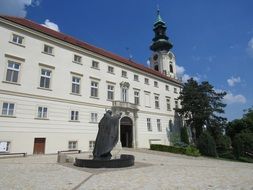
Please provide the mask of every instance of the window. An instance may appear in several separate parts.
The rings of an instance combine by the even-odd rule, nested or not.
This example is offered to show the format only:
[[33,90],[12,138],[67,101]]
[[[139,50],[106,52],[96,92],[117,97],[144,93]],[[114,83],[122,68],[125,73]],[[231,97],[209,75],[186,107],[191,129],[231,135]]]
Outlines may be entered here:
[[77,141],[69,141],[68,144],[68,149],[71,150],[76,150],[77,148]]
[[43,107],[39,106],[38,108],[38,112],[37,117],[42,119],[46,119],[48,116],[48,108],[47,107]]
[[152,131],[151,120],[150,118],[147,118],[147,129],[148,131]]
[[91,82],[91,97],[98,97],[98,82],[92,81]]
[[44,45],[44,47],[43,52],[48,54],[53,55],[53,47],[52,47],[48,45]]
[[46,69],[41,69],[41,72],[40,85],[41,88],[50,88],[51,71]]
[[128,100],[128,89],[127,88],[123,88],[121,89],[122,93],[121,92],[122,96],[122,100],[123,102],[127,102]]
[[74,55],[74,62],[79,63],[83,62],[82,61],[82,57],[78,55]]
[[137,105],[141,104],[140,103],[140,95],[139,97],[140,94],[138,90],[135,90],[134,93],[134,103]]
[[154,87],[158,87],[158,82],[156,81],[154,81]]
[[174,88],[174,93],[177,93],[177,88]]
[[144,81],[145,84],[149,84],[149,79],[147,78],[145,78]]
[[80,80],[82,80],[78,77],[72,76],[72,93],[76,94],[80,94]]
[[166,98],[167,110],[168,111],[172,110],[171,109],[171,107],[170,98]]
[[96,113],[91,113],[91,122],[93,123],[97,123],[98,121],[98,114]]
[[110,100],[114,100],[114,86],[112,85],[108,85],[107,88],[108,89],[107,94],[107,99]]
[[169,121],[169,131],[172,132],[173,132],[173,123],[171,119]]
[[161,120],[159,119],[157,119],[157,129],[160,133],[162,131],[161,122]]
[[89,141],[89,150],[92,151],[94,149],[95,145],[95,141]]
[[145,106],[147,107],[151,107],[150,94],[149,92],[145,92]]
[[4,102],[2,108],[2,115],[7,116],[13,116],[14,114],[14,103],[8,103]]
[[20,64],[16,62],[8,60],[8,64],[6,76],[6,81],[7,81],[11,82],[16,83],[18,82],[18,78],[20,69]]
[[160,105],[159,107],[159,96],[157,95],[155,95],[155,108],[158,109],[159,109]]
[[10,142],[8,141],[0,141],[0,152],[9,152],[10,150]]
[[173,67],[170,63],[170,72],[173,73]]
[[114,73],[114,67],[110,66],[108,66],[108,73]]
[[12,42],[16,44],[22,45],[24,42],[24,37],[14,34],[12,36]]
[[139,76],[138,75],[134,75],[134,81],[139,81]]
[[71,121],[78,121],[79,119],[79,111],[73,111],[72,109],[71,114]]
[[169,85],[165,85],[166,92],[167,91],[169,91]]
[[127,72],[122,70],[122,77],[128,78],[127,77]]
[[177,110],[178,106],[178,102],[179,101],[175,100],[175,107]]
[[92,68],[99,69],[99,62],[93,60],[92,63]]

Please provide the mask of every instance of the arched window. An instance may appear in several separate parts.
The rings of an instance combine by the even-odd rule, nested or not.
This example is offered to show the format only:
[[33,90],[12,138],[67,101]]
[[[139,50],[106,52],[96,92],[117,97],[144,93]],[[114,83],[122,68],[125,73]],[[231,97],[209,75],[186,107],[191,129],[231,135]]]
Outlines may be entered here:
[[159,71],[159,69],[158,65],[155,65],[154,69],[157,71]]
[[170,66],[170,72],[173,73],[173,67],[171,63]]

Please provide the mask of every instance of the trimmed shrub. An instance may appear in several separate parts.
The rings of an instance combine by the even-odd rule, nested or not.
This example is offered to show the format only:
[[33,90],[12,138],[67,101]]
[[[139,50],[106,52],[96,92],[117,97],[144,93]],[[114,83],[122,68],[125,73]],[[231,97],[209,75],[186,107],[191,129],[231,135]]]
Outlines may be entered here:
[[199,151],[196,147],[192,146],[188,146],[186,149],[185,154],[189,156],[193,156],[197,157],[201,155]]
[[189,145],[183,142],[178,142],[173,145],[176,147],[180,147],[185,148],[189,146]]
[[201,154],[207,156],[213,157],[217,157],[216,146],[214,139],[207,131],[206,131],[202,133],[197,141],[197,146]]
[[253,154],[253,133],[239,133],[234,137],[233,144],[234,154],[237,159],[239,159],[241,157],[250,157],[248,153]]
[[180,133],[181,137],[181,141],[185,143],[185,144],[189,144],[189,138],[188,134],[187,129],[186,127],[182,127]]
[[185,152],[185,148],[170,146],[155,144],[151,144],[150,147],[151,150],[155,150],[174,153],[180,154],[184,154]]

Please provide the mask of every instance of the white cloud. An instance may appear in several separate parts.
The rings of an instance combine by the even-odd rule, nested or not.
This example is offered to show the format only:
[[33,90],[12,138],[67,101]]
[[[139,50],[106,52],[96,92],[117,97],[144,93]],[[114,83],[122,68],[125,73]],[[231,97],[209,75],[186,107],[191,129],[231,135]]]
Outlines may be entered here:
[[247,50],[250,56],[253,57],[253,37],[249,40]]
[[60,31],[58,25],[57,24],[52,22],[48,19],[46,19],[44,23],[44,24],[41,25],[56,31]]
[[27,8],[30,6],[38,6],[40,4],[40,0],[0,0],[0,14],[14,16],[22,17],[26,17],[27,12]]
[[186,83],[188,79],[192,78],[197,81],[201,80],[200,79],[200,75],[199,74],[196,76],[191,76],[185,73],[185,68],[182,66],[176,65],[176,67],[177,77],[182,79],[182,82]]
[[227,81],[228,85],[232,87],[235,86],[236,83],[240,83],[241,81],[240,77],[235,78],[235,77],[232,76],[231,78],[227,79]]
[[227,104],[232,104],[237,103],[242,104],[246,103],[246,99],[242,94],[234,95],[230,92],[229,92],[225,95],[224,100]]

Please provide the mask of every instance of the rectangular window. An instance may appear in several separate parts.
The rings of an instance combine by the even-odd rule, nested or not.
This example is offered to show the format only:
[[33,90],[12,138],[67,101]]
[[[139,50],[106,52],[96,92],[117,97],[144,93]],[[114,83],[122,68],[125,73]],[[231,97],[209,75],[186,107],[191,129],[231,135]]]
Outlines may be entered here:
[[107,99],[110,100],[114,100],[114,86],[112,85],[108,85],[107,88],[108,89],[107,94]]
[[89,141],[89,150],[92,151],[94,149],[95,145],[95,141]]
[[44,43],[44,47],[43,52],[48,54],[53,55],[53,47],[48,45],[45,45]]
[[136,90],[134,92],[134,103],[137,105],[141,104],[140,103],[140,92]]
[[82,61],[82,57],[78,55],[74,55],[74,62],[79,63],[83,62]]
[[145,92],[145,106],[147,107],[151,107],[150,94],[150,93]]
[[92,68],[99,69],[99,62],[93,60],[92,63]]
[[174,88],[174,93],[177,93],[177,88]]
[[0,152],[9,152],[10,150],[10,142],[8,141],[0,141]]
[[134,81],[139,81],[139,76],[138,75],[134,75]]
[[41,88],[50,88],[51,71],[46,69],[41,69],[41,72],[40,85]]
[[158,109],[159,109],[160,105],[159,107],[159,96],[157,95],[155,95],[155,108]]
[[166,92],[167,91],[169,91],[169,85],[165,85]]
[[71,150],[77,150],[77,141],[69,141],[68,144],[68,149]]
[[157,129],[160,133],[162,130],[161,123],[160,119],[157,119]]
[[91,82],[91,97],[98,97],[98,82],[92,81]]
[[78,77],[72,76],[72,93],[79,94],[80,94],[80,80],[82,80]]
[[7,116],[13,116],[14,114],[14,107],[15,107],[14,103],[8,103],[4,102],[2,106],[2,115]]
[[18,78],[20,69],[20,64],[16,62],[8,60],[8,64],[6,76],[6,81],[7,81],[11,82],[16,83],[18,82]]
[[71,114],[71,121],[78,121],[79,119],[79,111],[73,111],[72,109]]
[[158,87],[158,82],[156,81],[154,81],[154,87]]
[[91,113],[91,122],[93,123],[97,123],[98,121],[98,114],[96,113]]
[[144,81],[145,84],[149,84],[149,79],[147,78],[145,78]]
[[171,109],[171,105],[170,98],[166,98],[167,110],[168,111],[172,110]]
[[128,89],[123,87],[121,89],[121,100],[124,102],[128,102]]
[[152,131],[151,120],[151,118],[147,118],[147,129],[148,131]]
[[24,42],[24,37],[14,34],[12,36],[12,42],[17,44],[22,45]]
[[122,71],[122,77],[128,78],[127,77],[127,72],[123,70]]
[[179,101],[175,100],[175,107],[177,110],[178,106],[178,102]]
[[38,108],[38,112],[37,117],[43,119],[49,118],[48,117],[48,108],[47,107],[43,107],[39,106]]
[[108,73],[114,73],[114,67],[110,66],[108,66]]

